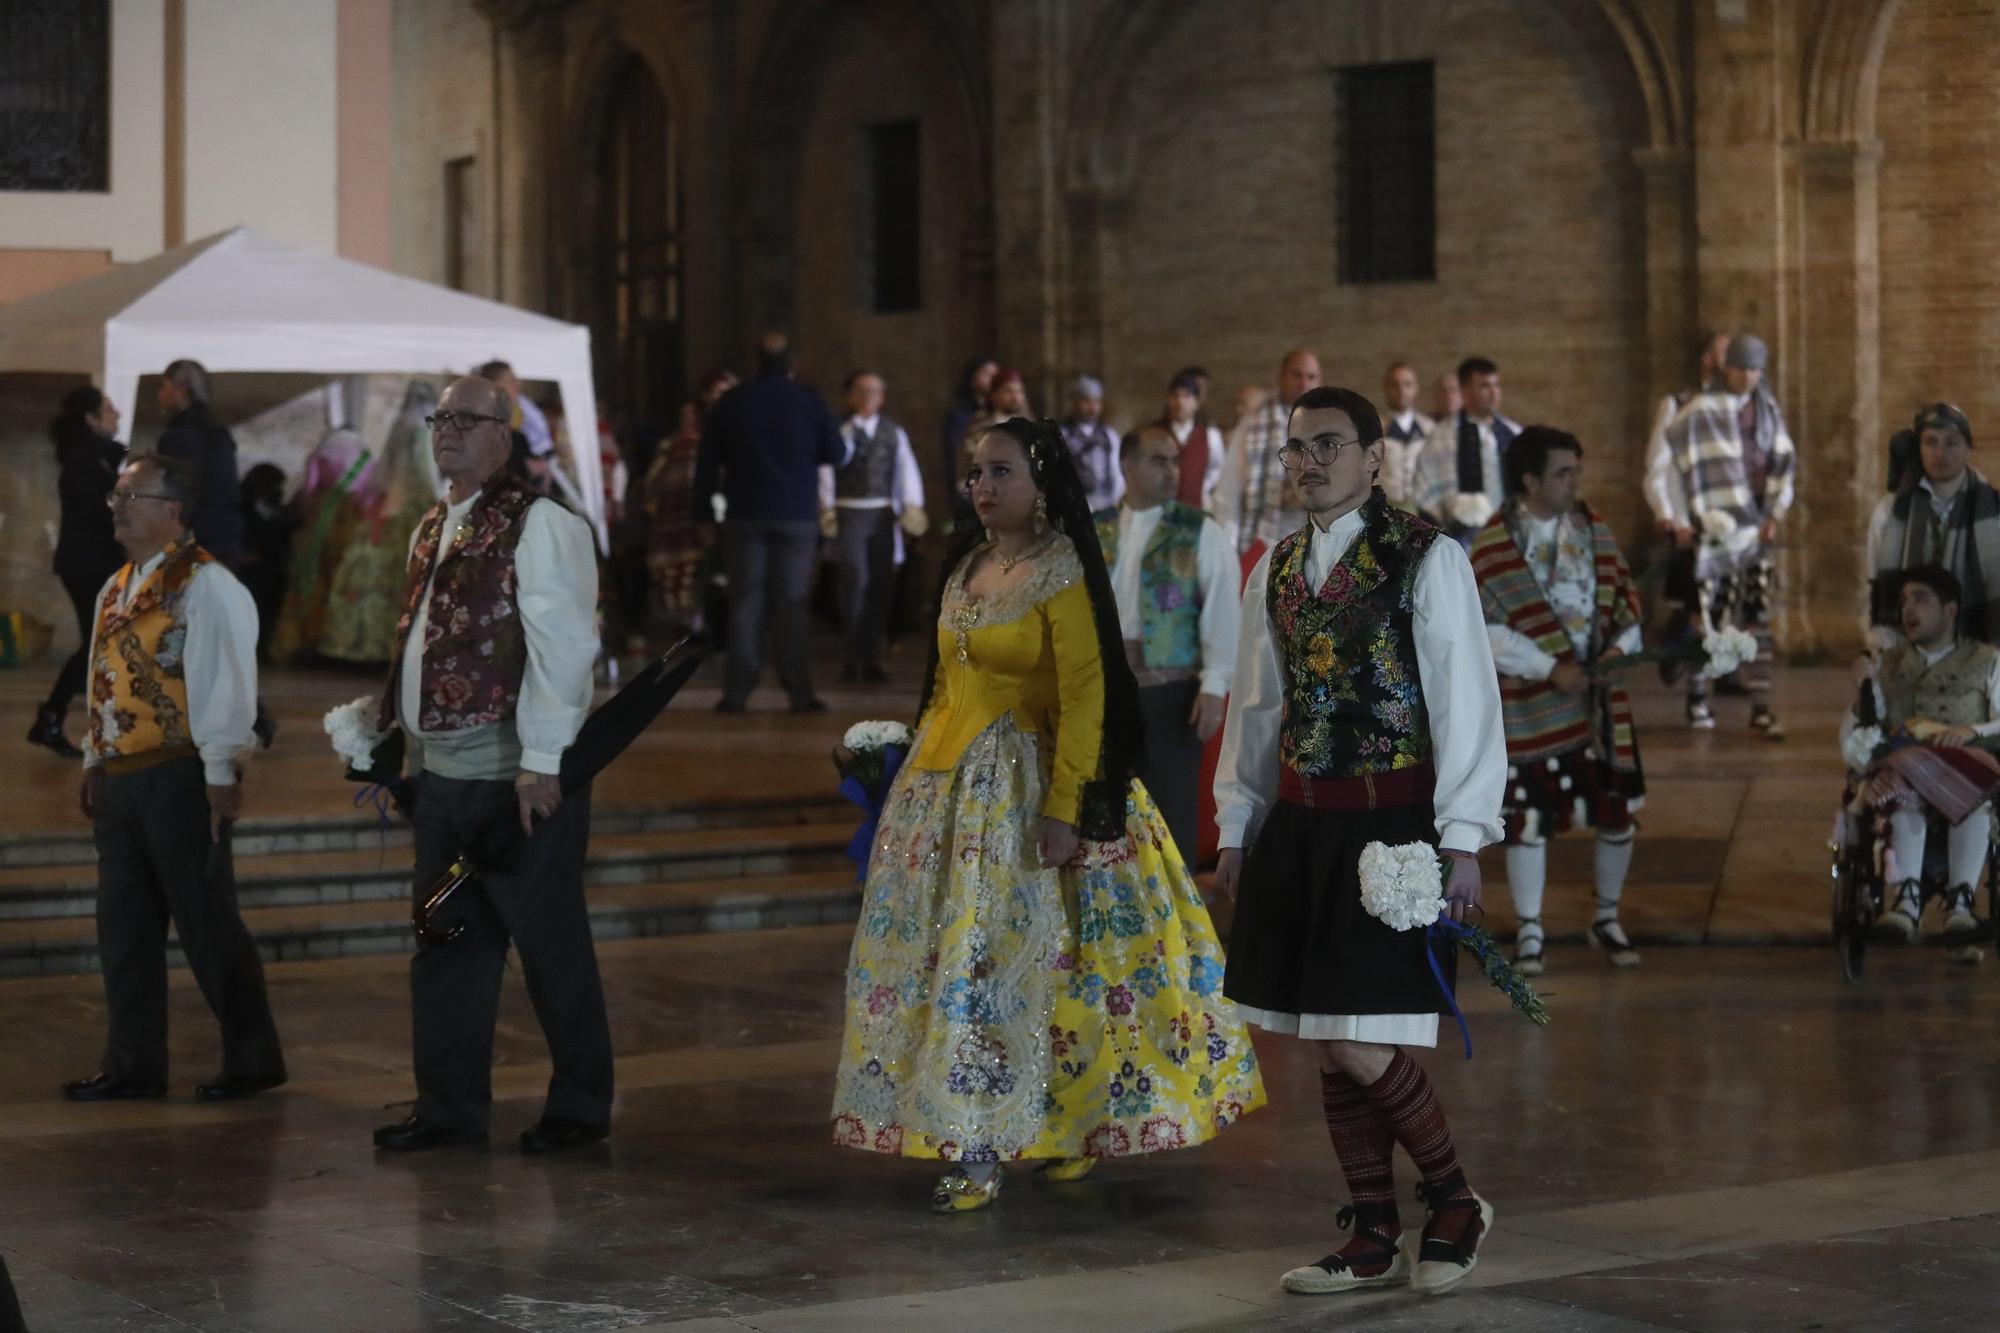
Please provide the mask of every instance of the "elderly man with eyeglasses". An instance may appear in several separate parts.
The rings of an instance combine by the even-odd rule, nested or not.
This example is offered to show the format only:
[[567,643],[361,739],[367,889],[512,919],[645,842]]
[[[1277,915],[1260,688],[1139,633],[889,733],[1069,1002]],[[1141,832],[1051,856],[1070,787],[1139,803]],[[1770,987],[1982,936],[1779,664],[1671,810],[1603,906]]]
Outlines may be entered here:
[[222,1029],[222,1070],[195,1090],[199,1100],[228,1100],[254,1095],[285,1083],[286,1071],[257,951],[236,904],[230,838],[242,802],[236,756],[253,745],[258,617],[250,593],[189,531],[197,493],[196,473],[180,460],[142,454],[123,465],[108,497],[115,537],[129,558],[98,595],[88,656],[90,729],[85,742],[81,807],[93,825],[98,861],[98,942],[107,1003],[107,1043],[97,1075],[65,1084],[64,1095],[74,1101],[125,1101],[165,1096],[168,1074],[166,924],[171,919],[192,972]]
[[439,928],[458,938],[421,949],[411,961],[416,1106],[408,1118],[375,1131],[377,1148],[410,1151],[485,1142],[490,1114],[492,1047],[501,985],[511,941],[551,1053],[553,1071],[543,1117],[520,1137],[523,1152],[544,1152],[596,1143],[608,1135],[613,1069],[608,1020],[581,882],[589,823],[589,793],[561,794],[560,763],[591,706],[598,574],[588,524],[555,500],[539,496],[509,470],[511,405],[502,388],[471,376],[448,385],[432,418],[433,454],[448,491],[413,533],[404,605],[379,718],[383,730],[400,723],[416,757],[415,890],[422,895],[463,851],[505,846],[504,828],[516,822],[527,836],[516,854],[489,865],[440,912]]
[[[1308,521],[1261,558],[1246,587],[1231,708],[1215,787],[1221,850],[1215,886],[1237,897],[1223,992],[1252,1023],[1317,1045],[1325,1119],[1354,1203],[1337,1220],[1356,1229],[1339,1250],[1282,1276],[1288,1291],[1313,1295],[1406,1282],[1437,1295],[1465,1279],[1493,1222],[1493,1209],[1467,1185],[1441,1105],[1424,1071],[1402,1048],[1435,1046],[1455,954],[1431,960],[1424,930],[1396,931],[1362,907],[1359,864],[1367,844],[1428,844],[1451,860],[1444,896],[1455,919],[1480,902],[1479,848],[1500,840],[1506,763],[1500,699],[1478,591],[1465,553],[1433,523],[1392,507],[1378,484],[1384,434],[1376,408],[1358,391],[1320,386],[1293,404],[1278,459],[1292,476]],[[1403,1246],[1393,1180],[1393,1149],[1400,1141],[1418,1170],[1429,1215],[1419,1246]]]

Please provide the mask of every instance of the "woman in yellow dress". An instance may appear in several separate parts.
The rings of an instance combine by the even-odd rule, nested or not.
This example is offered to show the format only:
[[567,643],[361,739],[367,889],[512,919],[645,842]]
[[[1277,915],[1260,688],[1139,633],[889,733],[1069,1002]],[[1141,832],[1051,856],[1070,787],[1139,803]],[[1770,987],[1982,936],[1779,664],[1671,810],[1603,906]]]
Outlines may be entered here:
[[878,829],[847,974],[845,1035],[832,1116],[837,1145],[952,1163],[932,1197],[938,1212],[971,1211],[998,1195],[1002,1161],[1036,1159],[1055,1180],[1081,1179],[1100,1159],[1197,1145],[1265,1101],[1248,1031],[1220,994],[1224,958],[1204,905],[1150,797],[1130,772],[1141,734],[1135,684],[1124,656],[1113,595],[1079,476],[1054,423],[1014,419],[991,426],[974,446],[966,489],[980,523],[964,525],[946,564],[932,662],[912,751],[893,783]]

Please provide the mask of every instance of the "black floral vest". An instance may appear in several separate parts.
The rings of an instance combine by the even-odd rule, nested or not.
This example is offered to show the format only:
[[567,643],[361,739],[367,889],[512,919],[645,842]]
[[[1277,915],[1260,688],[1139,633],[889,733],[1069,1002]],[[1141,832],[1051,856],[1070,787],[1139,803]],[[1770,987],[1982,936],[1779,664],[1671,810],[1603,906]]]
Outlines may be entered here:
[[1266,594],[1276,650],[1285,675],[1281,755],[1284,765],[1305,777],[1338,778],[1384,773],[1430,763],[1431,742],[1413,633],[1415,583],[1422,558],[1442,530],[1425,520],[1391,507],[1378,488],[1362,508],[1363,528],[1316,592],[1308,584],[1306,570],[1312,535],[1311,524],[1277,543],[1270,561]]

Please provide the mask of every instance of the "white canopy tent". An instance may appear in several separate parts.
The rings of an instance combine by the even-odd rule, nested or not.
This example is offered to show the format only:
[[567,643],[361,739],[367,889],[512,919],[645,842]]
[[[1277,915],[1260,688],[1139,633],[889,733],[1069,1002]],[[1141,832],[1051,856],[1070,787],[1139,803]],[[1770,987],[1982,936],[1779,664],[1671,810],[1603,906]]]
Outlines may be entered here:
[[88,374],[124,412],[121,431],[128,440],[138,381],[178,358],[192,358],[213,372],[368,373],[466,373],[486,360],[507,360],[522,379],[555,381],[569,426],[575,477],[558,477],[589,518],[605,546],[604,501],[588,329],[343,259],[285,246],[241,226],[89,279],[0,307],[0,370]]

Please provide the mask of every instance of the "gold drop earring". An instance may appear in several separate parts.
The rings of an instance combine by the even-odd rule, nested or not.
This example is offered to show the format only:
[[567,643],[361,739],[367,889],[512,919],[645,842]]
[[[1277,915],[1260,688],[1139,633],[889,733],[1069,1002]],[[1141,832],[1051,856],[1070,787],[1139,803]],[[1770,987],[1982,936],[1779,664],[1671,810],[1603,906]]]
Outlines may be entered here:
[[1038,494],[1034,507],[1034,518],[1038,532],[1048,526],[1048,510],[1046,497]]

